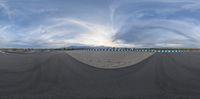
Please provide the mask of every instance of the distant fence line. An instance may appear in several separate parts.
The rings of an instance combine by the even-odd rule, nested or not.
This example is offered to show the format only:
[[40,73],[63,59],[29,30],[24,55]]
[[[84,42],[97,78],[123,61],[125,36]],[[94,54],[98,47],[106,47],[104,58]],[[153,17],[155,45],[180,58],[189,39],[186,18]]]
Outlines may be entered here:
[[177,49],[173,48],[175,49],[159,48],[161,49],[157,48],[63,48],[59,49],[0,49],[0,51],[7,52],[14,52],[12,51],[25,52],[23,51],[27,52],[32,51],[38,52],[37,51],[41,52],[42,50],[42,52],[51,51],[56,51],[54,50],[59,51],[68,50],[68,51],[72,50],[76,50],[91,51],[105,51],[120,52],[149,52],[164,53],[174,53],[189,52],[200,52],[200,49]]
[[172,53],[185,52],[189,52],[189,50],[181,49],[149,49],[135,48],[82,48],[78,49],[74,49],[74,50],[78,50],[93,51],[105,51],[120,52],[129,51],[130,52],[134,51],[135,52],[150,52],[165,53]]

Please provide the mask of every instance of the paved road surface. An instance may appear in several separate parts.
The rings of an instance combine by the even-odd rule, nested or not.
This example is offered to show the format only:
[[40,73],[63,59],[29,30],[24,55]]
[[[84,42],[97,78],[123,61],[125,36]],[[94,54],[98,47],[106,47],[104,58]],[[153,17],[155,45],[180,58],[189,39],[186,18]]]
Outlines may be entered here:
[[104,69],[94,68],[96,67],[89,66],[74,59],[70,56],[63,52],[52,52],[48,53],[10,54],[0,53],[0,99],[68,99],[96,99],[94,98],[103,99],[200,99],[200,53],[174,53],[156,54],[138,64],[124,68],[108,70]]

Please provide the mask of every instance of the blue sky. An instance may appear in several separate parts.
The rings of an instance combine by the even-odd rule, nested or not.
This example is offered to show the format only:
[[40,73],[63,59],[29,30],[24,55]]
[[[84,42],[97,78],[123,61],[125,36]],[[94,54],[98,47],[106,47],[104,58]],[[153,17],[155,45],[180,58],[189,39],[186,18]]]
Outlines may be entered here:
[[76,45],[102,46],[125,47],[194,47],[192,48],[200,47],[200,2],[197,0],[0,0],[0,47],[21,47],[46,48],[64,47]]

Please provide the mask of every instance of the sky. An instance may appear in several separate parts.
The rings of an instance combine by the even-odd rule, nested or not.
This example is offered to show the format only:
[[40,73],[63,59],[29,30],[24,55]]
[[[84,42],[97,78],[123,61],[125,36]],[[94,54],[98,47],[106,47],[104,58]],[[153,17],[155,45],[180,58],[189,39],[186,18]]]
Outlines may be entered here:
[[199,0],[0,0],[0,47],[7,48],[56,48],[72,46],[99,46],[122,47],[175,47],[200,48],[200,4]]

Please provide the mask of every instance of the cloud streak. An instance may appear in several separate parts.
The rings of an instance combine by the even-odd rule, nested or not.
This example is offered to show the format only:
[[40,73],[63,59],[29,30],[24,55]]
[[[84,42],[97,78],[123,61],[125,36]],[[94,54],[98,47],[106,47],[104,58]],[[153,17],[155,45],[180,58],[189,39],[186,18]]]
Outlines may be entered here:
[[63,47],[75,45],[104,46],[127,47],[200,47],[200,20],[199,22],[200,13],[199,15],[200,3],[194,0],[175,0],[171,1],[165,0],[143,0],[139,1],[127,0],[114,0],[111,2],[104,0],[99,1],[87,0],[76,2],[71,0],[65,1],[33,1],[28,2],[26,1],[14,3],[9,0],[6,2],[0,2],[0,39],[0,46],[3,47]]
[[[188,16],[188,14],[191,14],[198,15],[194,13],[197,11],[195,10],[199,8],[198,7],[195,1],[188,2],[184,1],[181,2],[175,1],[170,2],[166,1],[159,0],[145,1],[141,2],[135,2],[129,1],[121,3],[121,5],[116,9],[119,10],[115,14],[119,23],[120,29],[119,29],[114,37],[115,40],[119,40],[119,39],[129,44],[135,44],[141,47],[199,47],[199,44],[200,40],[198,39],[200,35],[199,30],[199,20],[197,17],[193,16]],[[192,5],[196,5],[193,8]],[[137,7],[132,7],[134,5]]]

